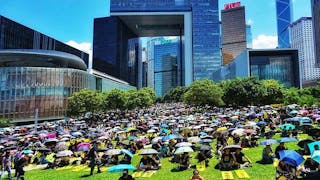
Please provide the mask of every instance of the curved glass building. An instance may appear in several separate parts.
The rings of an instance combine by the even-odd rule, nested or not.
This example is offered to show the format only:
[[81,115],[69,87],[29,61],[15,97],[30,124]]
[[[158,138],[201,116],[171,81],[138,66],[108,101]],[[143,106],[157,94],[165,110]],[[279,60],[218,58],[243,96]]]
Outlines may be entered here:
[[86,66],[82,59],[76,56],[66,53],[54,51],[42,50],[31,50],[0,50],[0,118],[12,118],[16,122],[33,121],[36,108],[38,111],[38,120],[57,119],[64,117],[67,106],[67,99],[72,93],[85,88],[96,90],[96,77],[93,75],[86,72]]

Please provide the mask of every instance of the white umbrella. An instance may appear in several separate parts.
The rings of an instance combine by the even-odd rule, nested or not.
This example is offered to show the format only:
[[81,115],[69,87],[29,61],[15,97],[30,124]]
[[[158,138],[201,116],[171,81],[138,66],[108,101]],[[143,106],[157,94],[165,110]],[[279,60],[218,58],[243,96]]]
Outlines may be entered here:
[[70,156],[74,153],[73,152],[69,150],[63,150],[65,151],[61,151],[56,154],[57,157],[61,157]]
[[242,136],[241,135],[245,134],[244,129],[240,128],[238,129],[234,129],[236,130],[232,131],[232,135],[236,135],[235,134]]
[[192,146],[192,144],[188,142],[182,142],[178,143],[174,146],[177,147],[188,147]]
[[176,150],[174,153],[175,154],[181,154],[187,152],[188,153],[189,152],[193,152],[193,149],[192,148],[187,146],[188,147],[180,147],[177,149]]

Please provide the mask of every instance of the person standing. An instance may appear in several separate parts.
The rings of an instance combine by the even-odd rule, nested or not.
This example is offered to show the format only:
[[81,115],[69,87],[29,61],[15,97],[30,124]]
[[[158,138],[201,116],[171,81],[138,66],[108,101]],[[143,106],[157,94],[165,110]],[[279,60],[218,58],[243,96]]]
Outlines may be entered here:
[[90,150],[89,152],[90,164],[91,172],[90,170],[90,175],[93,175],[94,167],[97,165],[98,170],[97,173],[101,173],[100,166],[101,162],[100,164],[100,160],[97,150],[98,152],[97,143],[98,142],[94,142],[93,146]]
[[6,152],[2,160],[2,169],[3,171],[7,171],[8,173],[8,177],[10,180],[12,179],[11,174],[11,164],[12,158],[10,154],[10,151],[6,151]]

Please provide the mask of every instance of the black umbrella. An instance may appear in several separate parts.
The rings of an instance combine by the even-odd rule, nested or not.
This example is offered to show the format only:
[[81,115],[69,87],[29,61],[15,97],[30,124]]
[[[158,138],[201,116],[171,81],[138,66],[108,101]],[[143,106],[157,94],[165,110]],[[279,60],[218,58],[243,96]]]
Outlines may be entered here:
[[50,152],[51,150],[47,148],[43,147],[41,148],[36,149],[36,151],[43,152]]
[[306,144],[308,144],[316,141],[309,139],[305,139],[300,141],[299,141],[297,145],[302,148],[304,148]]
[[15,146],[10,146],[5,148],[4,147],[3,151],[12,150],[14,150],[18,148]]
[[238,149],[242,149],[242,147],[238,145],[229,145],[225,147],[224,146],[223,150],[230,149],[231,152],[235,152],[237,148]]
[[307,131],[307,133],[308,135],[314,137],[319,137],[320,135],[320,129],[314,128],[310,129]]

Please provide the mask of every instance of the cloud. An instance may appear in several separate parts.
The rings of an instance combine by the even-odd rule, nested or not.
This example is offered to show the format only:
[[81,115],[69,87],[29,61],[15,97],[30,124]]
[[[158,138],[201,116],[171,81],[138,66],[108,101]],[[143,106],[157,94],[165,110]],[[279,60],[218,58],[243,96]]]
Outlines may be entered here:
[[92,67],[92,44],[89,42],[81,42],[79,43],[73,40],[69,40],[68,42],[64,42],[67,44],[75,48],[83,51],[89,54],[89,68]]
[[247,22],[247,25],[252,25],[254,23],[252,19],[250,17]]
[[276,48],[278,44],[278,41],[277,36],[275,36],[262,34],[260,35],[255,39],[253,39],[253,49],[269,49]]

